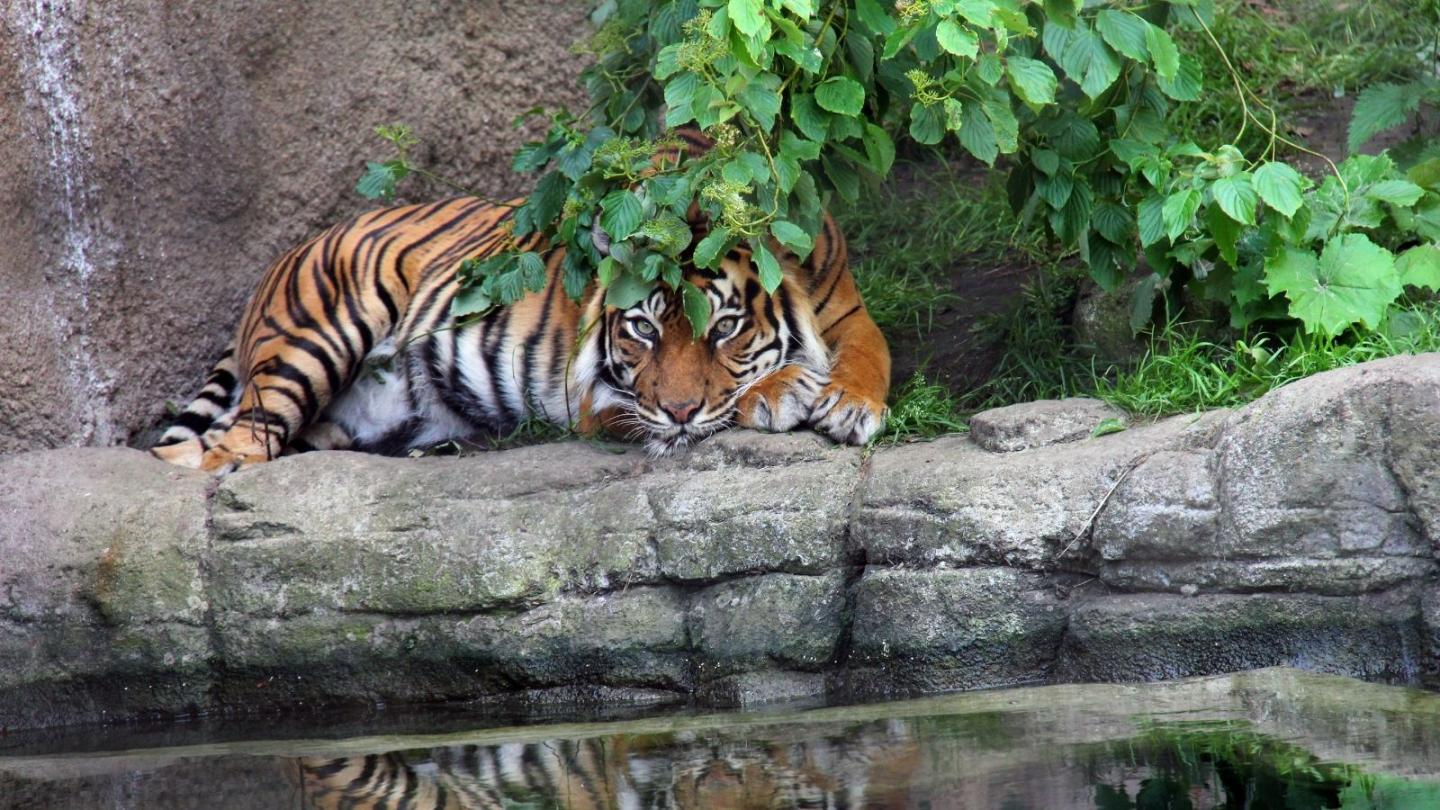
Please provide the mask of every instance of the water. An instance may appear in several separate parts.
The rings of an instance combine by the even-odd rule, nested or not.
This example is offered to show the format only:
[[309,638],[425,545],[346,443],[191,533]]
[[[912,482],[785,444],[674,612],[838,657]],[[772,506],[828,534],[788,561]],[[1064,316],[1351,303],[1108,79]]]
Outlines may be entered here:
[[[1262,672],[1149,686],[1058,686],[987,692],[897,703],[723,715],[687,713],[603,723],[487,726],[487,718],[465,710],[381,715],[340,729],[333,740],[305,727],[211,725],[61,737],[0,740],[0,808],[305,808],[382,807],[511,808],[997,808],[1008,810],[1239,808],[1301,810],[1312,808],[1440,808],[1440,695],[1285,670]],[[391,803],[365,803],[379,794]]]

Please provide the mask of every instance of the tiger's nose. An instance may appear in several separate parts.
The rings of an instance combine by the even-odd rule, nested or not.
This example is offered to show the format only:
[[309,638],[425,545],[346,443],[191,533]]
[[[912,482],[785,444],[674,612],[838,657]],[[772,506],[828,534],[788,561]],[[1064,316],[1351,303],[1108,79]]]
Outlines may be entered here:
[[700,403],[694,400],[690,400],[682,403],[662,403],[663,410],[670,415],[677,424],[684,424],[688,422],[699,409]]

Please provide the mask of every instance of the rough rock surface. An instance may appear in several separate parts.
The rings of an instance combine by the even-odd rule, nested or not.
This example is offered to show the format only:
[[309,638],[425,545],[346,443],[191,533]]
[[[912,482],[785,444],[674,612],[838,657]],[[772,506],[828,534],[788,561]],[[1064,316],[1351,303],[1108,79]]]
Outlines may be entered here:
[[[525,135],[508,124],[516,114],[535,105],[575,104],[581,58],[568,49],[586,30],[584,4],[568,2],[399,2],[395,0],[217,0],[189,3],[0,0],[0,136],[9,156],[0,169],[0,295],[8,309],[0,329],[2,343],[27,349],[0,353],[0,377],[7,385],[0,414],[0,453],[44,447],[120,443],[161,416],[164,398],[188,399],[230,336],[242,305],[265,268],[283,249],[329,225],[375,205],[352,192],[366,159],[385,158],[387,147],[371,132],[377,124],[411,123],[421,142],[412,157],[484,193],[502,194],[515,188],[508,155]],[[423,199],[452,193],[415,181],[401,191]]]
[[1240,410],[1169,419],[1104,436],[1015,452],[991,453],[964,436],[861,453],[808,435],[719,434],[684,458],[653,461],[637,451],[573,442],[456,458],[394,459],[343,453],[303,454],[214,481],[126,449],[42,451],[0,458],[0,728],[23,728],[102,718],[461,699],[760,701],[804,696],[871,697],[1042,681],[1144,680],[1288,665],[1388,681],[1440,683],[1440,354],[1387,360],[1304,379]]
[[1045,400],[993,409],[976,414],[970,422],[970,438],[982,448],[994,452],[1012,452],[1078,440],[1092,435],[1102,425],[1124,427],[1125,412],[1098,400],[1083,397],[1062,400]]

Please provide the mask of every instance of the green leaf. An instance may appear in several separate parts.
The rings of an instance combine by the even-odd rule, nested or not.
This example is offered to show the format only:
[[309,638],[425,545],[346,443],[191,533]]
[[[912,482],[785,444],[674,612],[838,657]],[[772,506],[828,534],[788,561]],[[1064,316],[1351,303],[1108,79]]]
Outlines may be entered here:
[[1131,241],[1135,227],[1135,222],[1127,208],[1109,200],[1102,202],[1096,207],[1092,217],[1093,226],[1105,239],[1117,245],[1124,246],[1134,245]]
[[1365,189],[1365,197],[1405,207],[1413,206],[1424,195],[1424,190],[1419,186],[1406,180],[1391,179],[1379,182]]
[[1102,436],[1125,431],[1127,427],[1126,421],[1122,418],[1114,417],[1108,417],[1100,421],[1092,430],[1090,434],[1090,438],[1096,438]]
[[614,242],[622,241],[632,234],[644,218],[643,205],[635,194],[627,190],[621,189],[610,192],[601,202],[601,226]]
[[1396,263],[1401,285],[1427,288],[1435,292],[1440,292],[1440,246],[1433,244],[1427,244],[1410,248],[1400,255]]
[[698,287],[687,280],[680,285],[683,309],[692,329],[692,338],[698,340],[704,335],[712,314],[712,307],[708,296]]
[[1149,247],[1164,238],[1166,233],[1163,212],[1165,201],[1157,193],[1153,193],[1139,203],[1137,220],[1142,247]]
[[1381,83],[1367,87],[1360,94],[1353,109],[1347,140],[1348,150],[1353,153],[1378,133],[1402,125],[1410,114],[1417,110],[1424,94],[1424,84],[1417,82],[1408,84]]
[[1178,101],[1196,101],[1200,99],[1203,83],[1203,68],[1197,60],[1187,54],[1180,56],[1179,65],[1173,80],[1157,74],[1157,83],[1164,94]]
[[1017,55],[1010,55],[1006,61],[1006,65],[1012,86],[1023,100],[1031,104],[1044,105],[1054,103],[1057,84],[1057,80],[1052,70],[1044,62]]
[[1237,245],[1242,229],[1239,223],[1235,222],[1227,213],[1218,206],[1211,206],[1206,213],[1206,222],[1210,233],[1214,240],[1222,259],[1233,267],[1238,265]]
[[938,144],[942,139],[945,132],[945,124],[941,104],[925,105],[917,102],[912,105],[910,116],[909,132],[912,138],[919,143],[929,145]]
[[978,39],[975,33],[951,18],[941,20],[936,30],[936,36],[940,45],[945,51],[954,55],[974,59],[978,54],[979,50]]
[[730,240],[731,236],[729,229],[722,226],[713,229],[703,238],[697,244],[693,253],[694,262],[700,268],[713,269],[719,266],[719,260],[723,254]]
[[601,286],[607,287],[614,283],[615,279],[619,276],[623,269],[622,265],[612,257],[606,256],[600,263],[597,269],[597,280]]
[[1318,260],[1310,251],[1287,247],[1265,260],[1265,285],[1272,295],[1284,294],[1290,303],[1289,314],[1301,320],[1307,331],[1336,336],[1358,321],[1371,329],[1378,327],[1388,307],[1400,294],[1402,289],[1395,261],[1390,252],[1376,245],[1366,235],[1351,233],[1329,240]]
[[989,119],[977,105],[970,104],[963,107],[961,128],[958,134],[961,144],[975,157],[988,165],[992,165],[998,153],[998,145],[993,127]]
[[[863,139],[867,157],[872,168],[879,174],[883,176],[888,174],[895,158],[895,146],[890,136],[883,128],[867,122]],[[818,156],[819,149],[817,144],[814,156]]]
[[627,270],[620,274],[606,289],[605,305],[622,309],[628,309],[647,297],[655,286],[655,282],[645,280],[635,273]]
[[1223,177],[1215,181],[1212,187],[1214,199],[1228,216],[1237,222],[1249,225],[1255,225],[1259,197],[1252,185],[1249,173],[1242,172],[1229,177]]
[[792,250],[800,260],[804,260],[813,249],[813,240],[810,234],[796,224],[783,220],[777,220],[771,224],[771,233],[779,242]]
[[1074,180],[1070,175],[1058,173],[1052,176],[1043,176],[1036,178],[1036,185],[1040,195],[1050,207],[1057,210],[1063,208],[1069,199],[1074,187]]
[[[814,96],[816,102],[821,108],[837,114],[852,116],[858,115],[862,110],[865,96],[864,87],[854,80],[843,76],[833,76],[816,87]],[[807,132],[807,137],[813,137]]]
[[1045,0],[1044,7],[1047,19],[1050,23],[1067,28],[1075,28],[1078,12],[1083,4],[1083,0]]
[[495,305],[491,296],[479,287],[468,287],[460,290],[452,300],[450,310],[451,317],[457,319],[486,312]]
[[690,243],[693,237],[693,232],[688,223],[670,211],[662,211],[659,216],[646,222],[636,232],[650,241],[657,251],[672,258],[677,257]]
[[544,176],[537,184],[528,201],[533,213],[534,223],[542,228],[554,220],[560,213],[571,186],[571,181],[556,170]]
[[751,244],[755,254],[761,284],[767,293],[773,293],[781,284],[783,277],[780,265],[768,246],[758,240],[752,240]]
[[746,36],[754,36],[768,30],[768,22],[765,18],[763,0],[729,0],[728,5],[729,16],[736,29]]
[[861,22],[875,34],[882,36],[887,36],[895,30],[896,26],[895,22],[886,12],[878,0],[856,0],[855,8]]
[[1163,278],[1159,274],[1151,273],[1138,284],[1132,293],[1129,315],[1129,323],[1133,334],[1138,334],[1153,319],[1154,305]]
[[996,8],[997,4],[994,0],[956,0],[955,9],[960,16],[976,26],[983,28],[990,28],[993,24],[992,15]]
[[1096,98],[1112,85],[1120,73],[1121,61],[1100,36],[1087,29],[1077,28],[1076,32],[1071,36],[1059,60],[1062,68],[1070,78],[1080,84],[1082,91],[1091,99]]
[[1106,42],[1118,52],[1138,62],[1145,63],[1150,57],[1147,44],[1147,23],[1133,13],[1111,9],[1104,9],[1099,12],[1096,18],[1096,27]]
[[778,90],[782,81],[773,73],[762,73],[754,79],[737,95],[737,100],[750,112],[766,133],[771,130],[781,107],[781,98]]
[[1253,184],[1261,199],[1269,206],[1287,217],[1292,217],[1304,202],[1301,194],[1304,182],[1300,174],[1288,165],[1280,162],[1267,162],[1254,172]]
[[803,135],[811,140],[819,142],[825,141],[828,135],[829,123],[829,116],[818,106],[814,97],[808,93],[796,93],[791,98],[791,118]]
[[393,200],[396,190],[396,184],[408,174],[408,167],[402,162],[397,160],[384,163],[367,162],[367,169],[358,182],[355,189],[357,193],[368,199]]
[[1173,242],[1189,228],[1202,201],[1202,194],[1197,189],[1187,189],[1172,193],[1166,198],[1162,212],[1166,234]]
[[1058,168],[1060,159],[1057,153],[1051,150],[1045,149],[1037,149],[1032,152],[1030,156],[1032,162],[1036,169],[1046,175],[1054,175]]
[[1173,81],[1177,76],[1180,65],[1180,56],[1177,48],[1171,36],[1162,28],[1147,23],[1145,34],[1145,43],[1153,61],[1156,73],[1160,78]]
[[563,273],[562,280],[566,295],[573,301],[579,301],[588,287],[592,276],[586,259],[582,252],[572,250],[567,252],[563,266]]

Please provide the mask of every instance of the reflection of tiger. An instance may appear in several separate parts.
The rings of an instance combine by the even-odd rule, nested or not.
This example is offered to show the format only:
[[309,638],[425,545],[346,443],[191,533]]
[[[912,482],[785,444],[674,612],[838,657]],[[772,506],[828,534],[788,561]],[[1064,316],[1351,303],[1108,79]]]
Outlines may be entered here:
[[[890,357],[849,272],[844,241],[829,216],[806,262],[786,261],[786,279],[774,295],[764,294],[747,250],[734,250],[716,273],[685,266],[685,276],[709,296],[713,314],[702,339],[694,340],[677,296],[663,287],[624,312],[603,305],[604,291],[592,286],[579,306],[562,293],[560,251],[549,254],[547,288],[471,323],[457,324],[449,315],[461,260],[488,255],[503,246],[512,208],[463,198],[375,211],[343,223],[288,252],[268,270],[242,318],[235,338],[197,396],[151,452],[169,462],[221,472],[272,458],[282,452],[330,446],[393,452],[487,431],[506,431],[528,415],[588,430],[602,425],[642,436],[656,453],[683,446],[732,423],[775,431],[807,424],[841,442],[864,443],[882,426]],[[706,148],[693,139],[689,151]]]
[[791,741],[699,740],[614,737],[491,746],[455,746],[424,752],[391,753],[338,759],[308,758],[299,762],[307,808],[412,808],[416,810],[484,810],[525,807],[565,810],[619,809],[674,810],[733,810],[785,808],[895,808],[909,806],[906,795],[922,758],[915,740],[902,725],[869,724],[839,736]]

